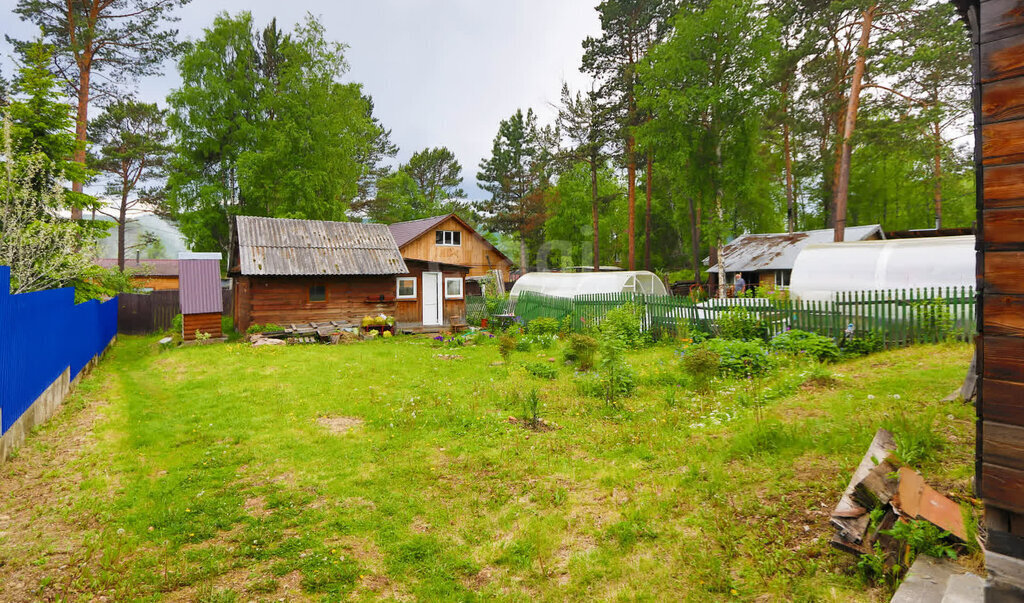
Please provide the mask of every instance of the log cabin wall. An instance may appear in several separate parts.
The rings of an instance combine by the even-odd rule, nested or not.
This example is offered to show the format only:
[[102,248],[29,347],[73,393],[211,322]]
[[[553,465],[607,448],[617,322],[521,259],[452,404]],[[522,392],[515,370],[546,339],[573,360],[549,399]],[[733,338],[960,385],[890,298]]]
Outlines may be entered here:
[[207,313],[189,314],[183,315],[183,340],[190,341],[196,339],[196,331],[209,334],[211,338],[218,338],[222,336],[222,313]]
[[[237,328],[243,332],[252,324],[274,324],[283,325],[313,322],[346,321],[358,325],[364,316],[383,313],[390,316],[395,315],[395,276],[379,276],[272,277],[268,276],[241,276],[235,278],[235,313]],[[311,288],[315,285],[325,285],[326,299],[322,301],[310,301]]]
[[[422,282],[422,272],[442,272],[442,278],[465,278],[469,272],[467,268],[451,266],[441,266],[437,264],[406,259],[406,263],[410,272],[399,277],[414,277],[416,281],[416,299],[396,299],[397,308],[395,314],[396,321],[400,323],[422,323],[422,297],[423,293]],[[450,322],[452,317],[465,318],[465,282],[463,282],[463,299],[445,299],[443,316],[446,323]],[[396,289],[393,294],[397,292],[397,276],[396,279]]]
[[[403,258],[469,267],[468,276],[485,276],[491,268],[501,270],[504,278],[508,279],[512,264],[505,258],[488,242],[474,230],[466,227],[454,217],[450,217],[400,248]],[[461,232],[461,245],[437,245],[435,234],[439,229]]]
[[976,185],[977,195],[978,386],[977,411],[976,488],[985,505],[986,543],[986,563],[990,578],[986,586],[986,601],[1024,600],[1024,0],[958,0],[957,5],[966,16],[973,40]]

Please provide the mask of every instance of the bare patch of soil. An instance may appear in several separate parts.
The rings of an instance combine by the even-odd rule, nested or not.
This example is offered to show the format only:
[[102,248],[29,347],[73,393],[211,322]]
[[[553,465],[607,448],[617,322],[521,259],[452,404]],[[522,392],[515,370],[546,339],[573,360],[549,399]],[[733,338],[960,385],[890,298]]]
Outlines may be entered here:
[[329,431],[335,434],[343,434],[352,430],[363,424],[364,420],[359,418],[339,416],[337,417],[321,417],[317,419],[318,424],[324,427]]

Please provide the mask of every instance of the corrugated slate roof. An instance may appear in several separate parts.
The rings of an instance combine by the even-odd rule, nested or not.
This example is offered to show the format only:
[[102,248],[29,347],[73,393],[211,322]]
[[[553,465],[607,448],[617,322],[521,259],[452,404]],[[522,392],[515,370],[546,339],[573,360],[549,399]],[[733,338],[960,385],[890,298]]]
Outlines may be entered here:
[[[807,244],[832,242],[834,235],[834,229],[822,229],[793,233],[743,234],[722,248],[723,260],[727,272],[792,269],[798,254]],[[881,226],[877,225],[846,227],[845,232],[845,239],[849,241],[860,241],[865,240],[876,234],[882,235]],[[708,271],[718,273],[718,265],[710,267]],[[704,263],[708,264],[710,258],[705,258]]]
[[[125,268],[137,269],[141,268],[143,273],[139,276],[177,276],[179,273],[179,264],[177,259],[144,259],[137,261],[133,258],[125,258]],[[102,258],[95,261],[96,264],[105,268],[112,268],[118,265],[117,258]]]
[[393,236],[398,247],[401,247],[437,225],[447,219],[451,214],[444,215],[409,221],[393,223],[387,226]]
[[311,275],[381,275],[402,274],[409,272],[387,225],[340,222],[270,218],[248,216],[237,216],[236,223],[241,275],[277,275],[288,276]]
[[192,254],[183,251],[179,256],[180,275],[179,280],[179,300],[182,314],[223,313],[223,299],[221,289],[220,254],[216,253],[204,254]]

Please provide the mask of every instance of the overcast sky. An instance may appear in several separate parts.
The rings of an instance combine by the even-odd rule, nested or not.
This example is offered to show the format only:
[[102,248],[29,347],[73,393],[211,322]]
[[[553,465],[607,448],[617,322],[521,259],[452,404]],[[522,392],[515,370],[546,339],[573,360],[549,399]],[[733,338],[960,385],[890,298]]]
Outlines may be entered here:
[[[179,12],[179,28],[184,38],[197,39],[218,12],[249,10],[260,27],[276,16],[282,29],[289,29],[308,12],[321,17],[329,38],[348,44],[349,81],[359,82],[374,99],[376,113],[400,148],[398,161],[405,161],[414,152],[429,146],[448,146],[462,163],[465,188],[471,198],[483,197],[475,181],[479,162],[488,155],[499,121],[520,108],[534,107],[544,121],[552,121],[563,79],[575,88],[588,86],[586,76],[579,73],[583,38],[601,33],[594,0],[386,0],[325,2],[268,0],[195,0]],[[138,93],[143,100],[160,102],[180,82],[173,64],[167,63],[164,76],[141,81]],[[33,28],[11,13],[17,0],[0,0],[0,33],[23,39],[33,35]],[[9,78],[13,69],[10,46],[0,40],[4,75]]]

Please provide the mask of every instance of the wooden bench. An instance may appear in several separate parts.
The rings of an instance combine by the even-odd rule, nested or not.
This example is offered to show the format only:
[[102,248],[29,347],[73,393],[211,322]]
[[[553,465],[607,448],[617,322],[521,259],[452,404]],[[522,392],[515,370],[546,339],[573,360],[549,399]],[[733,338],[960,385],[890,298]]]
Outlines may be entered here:
[[466,330],[469,326],[464,317],[460,316],[450,316],[449,321],[450,327],[453,332],[456,333]]

